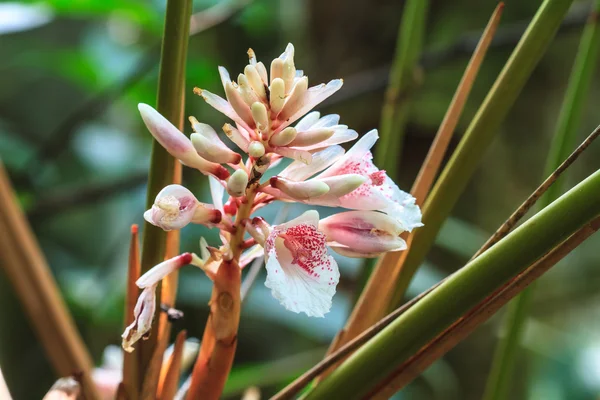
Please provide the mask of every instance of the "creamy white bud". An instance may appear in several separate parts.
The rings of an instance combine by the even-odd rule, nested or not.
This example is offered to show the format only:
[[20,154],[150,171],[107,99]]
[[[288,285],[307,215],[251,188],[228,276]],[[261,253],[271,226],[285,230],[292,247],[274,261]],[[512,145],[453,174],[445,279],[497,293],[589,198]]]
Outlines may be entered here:
[[271,115],[273,116],[278,115],[282,108],[285,102],[285,86],[284,82],[281,78],[277,78],[272,81],[270,88],[270,99]]
[[235,88],[231,82],[227,82],[225,86],[226,97],[228,102],[239,117],[251,127],[254,127],[254,120],[253,120],[249,105],[245,102],[241,94],[237,88]]
[[254,91],[261,100],[266,101],[266,94],[265,83],[262,79],[255,65],[247,65],[244,70],[244,73],[250,85]]
[[251,142],[248,148],[248,153],[251,157],[258,158],[264,155],[265,153],[265,149],[264,145],[260,142],[256,141],[252,141],[254,142]]
[[270,178],[270,185],[275,188],[278,189],[285,194],[297,200],[309,200],[324,195],[330,190],[328,185],[326,183],[316,180],[311,180],[299,182],[296,182],[277,176]]
[[297,130],[293,127],[288,127],[283,130],[272,135],[269,141],[271,145],[280,147],[281,146],[285,146],[293,142],[297,135]]
[[292,89],[294,81],[296,74],[296,69],[294,64],[293,55],[293,51],[283,62],[282,72],[281,76],[284,81],[285,85],[286,93],[290,93]]
[[329,196],[341,197],[345,195],[350,193],[355,190],[367,181],[367,177],[357,174],[344,174],[330,177],[322,178],[315,178],[318,180],[325,183],[329,186],[330,190],[327,194]]
[[322,128],[303,132],[299,132],[293,142],[290,143],[290,146],[298,147],[309,146],[315,145],[324,141],[332,137],[335,132],[335,130],[327,128]]
[[256,123],[258,129],[262,132],[269,130],[269,118],[267,110],[265,106],[262,102],[254,102],[251,106],[251,110],[253,118]]
[[[277,58],[272,61],[270,71],[270,78],[271,86],[274,81],[274,80],[278,78],[282,78],[283,68],[283,60],[279,58]],[[282,82],[283,84],[283,79]]]
[[238,84],[240,93],[242,97],[247,105],[251,106],[254,102],[261,101],[258,95],[256,94],[248,81],[247,77],[243,74],[239,74],[238,79]]
[[192,262],[192,255],[189,253],[184,253],[158,264],[149,270],[135,282],[138,287],[143,289],[157,284],[164,278],[171,273]]
[[206,159],[217,163],[238,164],[242,158],[240,154],[234,152],[230,149],[219,139],[210,139],[198,133],[193,133],[191,136],[191,141],[195,149],[199,155]]
[[236,197],[242,197],[245,193],[248,182],[248,174],[242,169],[237,169],[229,178],[227,184],[227,191],[231,196]]
[[301,77],[294,86],[277,118],[283,121],[287,120],[301,108],[305,99],[305,95],[308,89],[308,77]]

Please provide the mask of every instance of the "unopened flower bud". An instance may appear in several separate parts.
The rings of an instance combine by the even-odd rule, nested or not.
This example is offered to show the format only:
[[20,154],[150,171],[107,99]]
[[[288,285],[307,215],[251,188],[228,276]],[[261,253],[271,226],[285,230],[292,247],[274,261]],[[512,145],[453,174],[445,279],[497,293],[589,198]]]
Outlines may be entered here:
[[297,130],[293,127],[287,127],[281,131],[276,133],[270,138],[269,142],[274,146],[286,146],[294,141],[297,136]]
[[[272,61],[270,69],[270,79],[271,85],[272,85],[275,79],[280,79],[282,78],[283,68],[283,60],[279,58],[277,58]],[[283,79],[282,82],[283,84]]]
[[327,194],[329,196],[341,197],[354,191],[364,183],[367,181],[367,177],[357,174],[344,174],[330,177],[322,178],[317,178],[318,180],[327,184],[331,188]]
[[285,102],[285,85],[284,81],[280,78],[275,78],[272,82],[270,86],[270,102],[271,112],[273,117],[279,114]]
[[247,65],[244,70],[244,73],[250,85],[254,91],[263,101],[266,100],[266,96],[265,83],[262,79],[255,65]]
[[406,246],[405,241],[399,236],[404,230],[401,224],[395,219],[385,214],[374,211],[350,211],[336,214],[319,221],[319,229],[325,233],[328,242],[336,242],[331,244],[331,248],[340,254],[352,257],[374,257],[384,252],[404,250]]
[[255,239],[257,243],[263,246],[265,241],[268,236],[270,232],[270,227],[268,223],[261,217],[254,217],[251,221],[249,220],[245,221],[245,226],[248,233]]
[[315,145],[324,141],[332,137],[335,132],[335,130],[327,128],[322,128],[299,133],[294,140],[290,145],[296,147],[310,146]]
[[157,141],[174,157],[178,159],[186,165],[197,169],[206,174],[211,174],[220,179],[225,179],[229,176],[229,172],[219,164],[208,161],[198,155],[190,140],[165,118],[153,108],[146,104],[140,103],[138,108],[146,126]]
[[245,193],[248,182],[248,174],[242,169],[237,169],[229,178],[227,184],[227,191],[231,196],[236,197],[242,197]]
[[293,181],[277,176],[270,178],[270,185],[275,188],[278,189],[285,194],[297,200],[307,200],[324,195],[330,190],[328,185],[326,183],[316,180],[310,180],[298,182]]
[[289,94],[286,102],[282,109],[277,118],[280,120],[286,120],[294,114],[300,109],[303,104],[305,100],[305,95],[308,89],[308,78],[305,76],[298,80]]
[[149,270],[135,282],[138,287],[143,289],[157,284],[164,278],[171,273],[192,262],[192,255],[189,253],[184,253],[158,264]]
[[253,120],[249,105],[245,102],[240,92],[234,87],[232,82],[227,82],[225,85],[225,91],[227,100],[233,109],[242,120],[248,124],[248,126],[253,127],[254,125],[254,120]]
[[243,74],[239,74],[238,79],[239,92],[247,105],[251,106],[254,102],[261,101],[258,95],[256,94],[248,81],[247,77]]
[[264,145],[260,142],[256,141],[252,141],[254,142],[251,142],[248,148],[248,153],[251,157],[258,158],[264,155],[265,153],[265,149]]
[[268,130],[269,126],[269,119],[266,107],[262,102],[256,102],[251,105],[251,110],[253,118],[256,123],[258,130],[263,131]]
[[151,209],[144,212],[144,218],[150,223],[161,228],[166,231],[180,229],[191,222],[209,225],[220,222],[221,218],[221,212],[206,204],[199,202],[191,192],[183,186],[177,185],[169,185],[162,190],[158,194]]
[[195,149],[199,155],[206,159],[217,163],[238,164],[242,158],[240,154],[234,152],[218,139],[209,138],[198,133],[193,133],[191,136],[191,141]]

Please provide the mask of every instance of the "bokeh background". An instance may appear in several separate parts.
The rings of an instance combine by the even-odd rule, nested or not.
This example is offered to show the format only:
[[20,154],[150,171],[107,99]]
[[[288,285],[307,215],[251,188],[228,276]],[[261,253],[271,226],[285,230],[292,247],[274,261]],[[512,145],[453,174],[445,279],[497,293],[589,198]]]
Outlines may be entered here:
[[[39,2],[0,2],[0,155],[80,331],[98,365],[106,346],[120,344],[129,228],[132,223],[142,224],[151,139],[137,112],[137,102],[155,103],[159,50],[165,7],[163,0],[51,0]],[[195,85],[221,94],[217,65],[223,65],[236,74],[247,63],[246,50],[252,46],[260,60],[269,62],[291,41],[296,46],[296,64],[315,83],[342,76],[344,88],[318,109],[325,113],[340,113],[342,121],[362,133],[378,126],[383,95],[403,5],[402,0],[195,0],[197,33],[190,40],[186,82],[186,113],[219,128],[226,120],[191,92]],[[436,246],[414,280],[409,293],[414,296],[465,263],[490,234],[542,180],[542,170],[582,28],[591,3],[576,1],[565,23],[520,96],[436,242]],[[511,399],[596,399],[600,390],[600,240],[599,236],[592,238],[540,280],[516,371]],[[244,388],[259,385],[266,397],[320,360],[335,333],[342,326],[366,277],[362,261],[340,258],[342,277],[332,311],[322,320],[289,313],[272,298],[260,277],[243,308],[237,357],[226,394],[237,399]],[[399,172],[401,188],[409,189],[480,34],[497,2],[489,0],[431,0],[418,86],[409,95],[410,118]],[[496,316],[444,357],[395,398],[400,399],[480,399],[502,319]],[[40,398],[55,378],[13,292],[0,267],[0,366],[16,400]],[[488,54],[453,140],[454,147],[542,0],[507,0],[497,39]],[[185,320],[176,323],[176,330],[186,328],[190,336],[202,336],[211,284],[201,271],[191,268],[182,270],[177,304],[185,313]],[[600,121],[600,70],[591,89],[578,137],[582,140]],[[568,172],[569,187],[599,167],[600,147],[595,144]],[[200,235],[215,243],[215,233],[200,227],[186,227],[182,233],[182,251],[197,251]],[[206,177],[184,169],[184,183],[202,199],[209,200]],[[300,205],[289,209],[290,217],[303,211]],[[271,219],[277,211],[276,206],[265,213]]]

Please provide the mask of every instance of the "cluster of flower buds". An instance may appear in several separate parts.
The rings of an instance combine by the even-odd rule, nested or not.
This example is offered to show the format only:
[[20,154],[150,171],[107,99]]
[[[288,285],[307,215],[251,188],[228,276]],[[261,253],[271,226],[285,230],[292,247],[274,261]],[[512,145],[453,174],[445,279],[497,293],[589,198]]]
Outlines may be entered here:
[[[188,138],[150,106],[141,103],[139,110],[147,127],[157,141],[172,155],[184,164],[209,176],[213,205],[201,203],[188,189],[178,185],[169,185],[158,194],[153,206],[143,215],[148,222],[165,230],[180,229],[191,222],[219,228],[222,245],[217,248],[201,243],[201,256],[186,253],[157,265],[138,280],[137,284],[143,291],[136,308],[135,322],[123,333],[123,346],[127,351],[150,327],[156,284],[169,273],[190,263],[203,269],[213,280],[223,260],[233,260],[242,268],[255,258],[263,254],[266,261],[267,279],[265,284],[280,303],[289,310],[311,316],[322,316],[329,311],[339,278],[338,265],[327,249],[349,257],[376,257],[385,252],[405,250],[406,244],[400,235],[421,225],[421,213],[412,196],[400,190],[387,174],[373,165],[371,150],[379,135],[375,129],[364,135],[346,152],[340,144],[357,139],[358,133],[339,123],[339,115],[321,115],[311,109],[338,90],[344,82],[336,80],[309,88],[308,79],[294,64],[294,48],[290,43],[283,54],[271,63],[270,70],[249,50],[249,63],[234,82],[225,68],[218,68],[227,99],[204,90],[194,89],[208,103],[231,119],[234,124],[223,125],[224,134],[241,150],[241,154],[228,147],[213,128],[190,117],[194,133]],[[251,216],[258,209],[277,200],[348,209],[321,220],[316,210],[310,210],[288,222],[271,227],[263,218]],[[266,172],[286,158],[292,160],[278,175]],[[240,229],[246,233],[241,243],[234,243]]]

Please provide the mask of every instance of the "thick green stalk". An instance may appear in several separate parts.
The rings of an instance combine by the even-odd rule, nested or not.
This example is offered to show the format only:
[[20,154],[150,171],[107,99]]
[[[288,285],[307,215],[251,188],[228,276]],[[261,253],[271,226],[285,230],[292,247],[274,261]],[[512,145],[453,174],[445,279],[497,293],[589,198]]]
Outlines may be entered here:
[[541,6],[485,99],[429,196],[423,207],[423,222],[425,226],[416,230],[412,245],[400,275],[391,308],[400,303],[410,280],[430,249],[443,223],[450,213],[466,186],[501,124],[554,36],[573,0],[545,0]]
[[[183,123],[185,74],[192,0],[168,0],[166,13],[158,83],[157,110],[176,126],[181,127]],[[158,192],[164,187],[173,182],[175,164],[176,160],[167,153],[157,142],[153,141],[146,202],[147,208],[151,207]],[[144,226],[142,247],[141,270],[142,274],[164,259],[166,244],[166,232],[146,222]],[[159,325],[155,323],[148,340],[141,341],[137,350],[139,354],[139,371],[147,370],[157,343]],[[140,373],[140,379],[144,379],[144,374]],[[157,293],[160,302],[160,289]],[[142,381],[138,387],[141,391]],[[160,312],[159,306],[156,313]]]
[[513,278],[584,225],[600,214],[600,174],[599,170],[509,234],[490,249],[458,271],[389,325],[357,351],[317,386],[307,394],[306,399],[361,398],[368,394],[378,383],[411,357],[433,338],[503,285]]
[[389,83],[385,96],[380,125],[380,143],[377,148],[376,157],[376,163],[383,169],[387,170],[389,177],[395,178],[400,158],[405,125],[408,115],[407,92],[414,83],[415,70],[422,45],[424,35],[426,18],[429,0],[407,0],[404,9],[399,28],[393,64],[390,72]]
[[[600,28],[598,19],[600,12],[600,0],[596,1],[584,30],[572,71],[562,107],[558,118],[557,127],[545,167],[544,176],[550,175],[570,153],[575,146],[578,128],[580,124],[581,117],[600,51]],[[510,303],[504,323],[506,333],[501,339],[495,352],[491,371],[487,381],[484,399],[489,400],[497,400],[506,399],[509,390],[515,364],[515,360],[526,319],[528,306],[532,297],[532,286]],[[564,179],[559,179],[548,190],[540,200],[540,208],[543,208],[556,199],[564,188]]]

